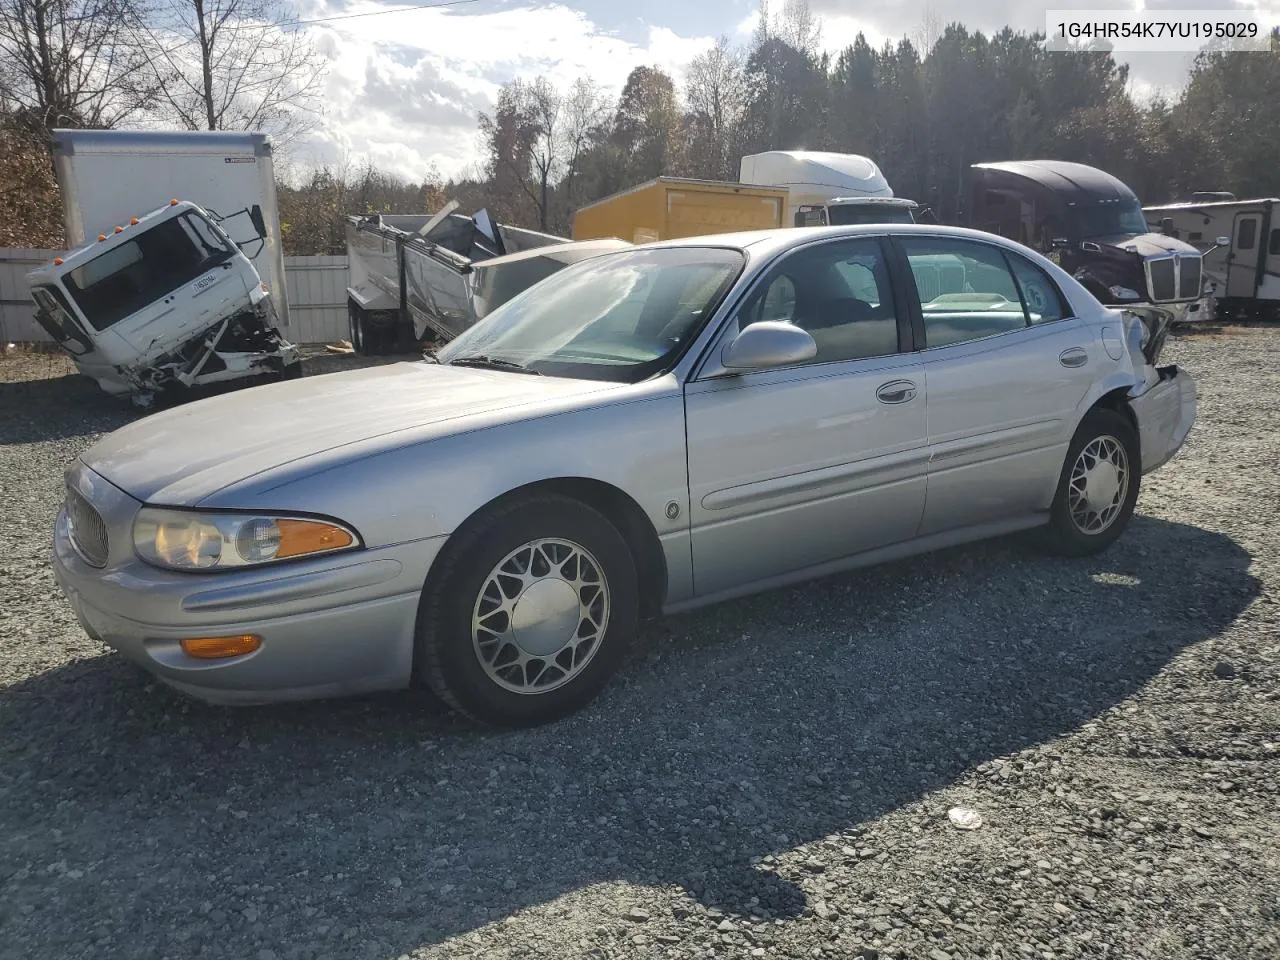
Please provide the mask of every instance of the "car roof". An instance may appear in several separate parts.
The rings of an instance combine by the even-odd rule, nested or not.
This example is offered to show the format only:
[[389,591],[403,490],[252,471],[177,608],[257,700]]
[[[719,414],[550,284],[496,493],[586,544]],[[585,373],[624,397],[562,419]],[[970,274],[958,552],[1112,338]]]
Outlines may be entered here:
[[968,228],[931,224],[895,223],[891,224],[865,224],[841,226],[782,227],[753,231],[708,235],[656,241],[636,246],[637,251],[647,248],[674,248],[694,246],[732,248],[748,252],[753,256],[769,256],[817,239],[883,235],[887,234],[907,236],[943,236],[977,239],[1000,244],[1011,249],[1023,249],[1021,245],[1002,236]]

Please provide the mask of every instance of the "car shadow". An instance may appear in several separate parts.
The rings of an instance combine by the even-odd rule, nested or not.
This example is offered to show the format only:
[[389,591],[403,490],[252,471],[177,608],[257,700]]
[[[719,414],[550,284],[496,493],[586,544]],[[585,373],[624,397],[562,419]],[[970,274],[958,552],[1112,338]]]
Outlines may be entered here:
[[320,956],[386,960],[592,884],[613,881],[683,887],[707,908],[779,918],[795,916],[807,906],[801,887],[754,865],[759,858],[846,831],[947,786],[976,764],[1063,736],[1135,693],[1183,649],[1222,632],[1260,592],[1246,551],[1220,533],[1138,516],[1119,543],[1102,556],[1079,560],[1048,559],[1009,539],[971,546],[737,601],[648,625],[637,657],[597,702],[569,721],[526,732],[476,731],[407,694],[257,709],[212,709],[167,692],[113,655],[78,661],[0,690],[0,901],[0,929],[11,942],[31,942],[37,922],[49,956],[78,953],[88,936],[115,956],[160,957],[201,944],[203,955],[252,956],[262,947]]

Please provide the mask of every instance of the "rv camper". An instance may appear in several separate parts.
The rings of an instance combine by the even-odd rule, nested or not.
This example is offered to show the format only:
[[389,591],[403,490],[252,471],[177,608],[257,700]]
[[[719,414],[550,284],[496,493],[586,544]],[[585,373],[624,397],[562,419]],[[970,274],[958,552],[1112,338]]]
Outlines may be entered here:
[[1270,198],[1248,200],[1214,199],[1204,203],[1198,197],[1216,197],[1220,194],[1196,194],[1190,202],[1144,207],[1144,213],[1151,227],[1203,250],[1205,273],[1211,284],[1215,318],[1220,319],[1280,319],[1280,199]]
[[1136,195],[1119,179],[1101,170],[1083,164],[1041,160],[975,164],[971,169],[971,200],[967,226],[1011,238],[1055,260],[1104,304],[1140,315],[1157,351],[1170,325],[1194,318],[1204,301],[1201,252],[1188,243],[1150,230]]
[[911,200],[895,197],[888,182],[874,161],[861,155],[811,151],[769,151],[743,157],[740,166],[741,183],[786,188],[789,198],[787,221],[795,226],[842,225],[913,222],[917,204]]

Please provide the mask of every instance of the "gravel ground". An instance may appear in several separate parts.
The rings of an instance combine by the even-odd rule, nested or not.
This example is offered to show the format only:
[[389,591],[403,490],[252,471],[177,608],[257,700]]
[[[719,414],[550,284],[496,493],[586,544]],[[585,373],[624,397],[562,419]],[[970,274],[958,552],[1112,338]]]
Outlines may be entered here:
[[[98,435],[133,416],[46,356],[0,357],[0,474],[6,518],[0,565],[0,957],[124,957],[329,958],[552,957],[1258,958],[1280,957],[1280,330],[1238,330],[1176,339],[1166,353],[1199,377],[1202,416],[1181,456],[1147,481],[1132,528],[1106,556],[1074,562],[1044,558],[1015,540],[992,542],[754,597],[648,626],[631,665],[596,704],[567,722],[525,733],[476,732],[409,694],[278,708],[216,710],[171,694],[82,635],[54,583],[45,557],[64,465]],[[956,804],[977,809],[984,825],[962,832],[946,816]]]

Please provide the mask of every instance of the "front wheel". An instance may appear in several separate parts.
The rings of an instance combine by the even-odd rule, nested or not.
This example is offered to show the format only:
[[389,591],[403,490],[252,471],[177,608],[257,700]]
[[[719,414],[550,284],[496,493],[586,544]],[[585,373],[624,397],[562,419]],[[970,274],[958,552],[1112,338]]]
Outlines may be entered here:
[[1084,417],[1069,447],[1051,510],[1051,517],[1047,532],[1048,545],[1057,553],[1070,556],[1084,556],[1100,552],[1112,544],[1126,527],[1135,507],[1140,487],[1141,467],[1137,434],[1131,422],[1122,414],[1106,409],[1093,409]]
[[624,538],[606,517],[582,503],[559,495],[525,496],[491,510],[463,529],[446,550],[424,593],[419,612],[415,672],[446,703],[475,720],[496,726],[525,727],[557,720],[576,711],[592,700],[619,666],[635,632],[638,618],[638,586],[634,561]]

